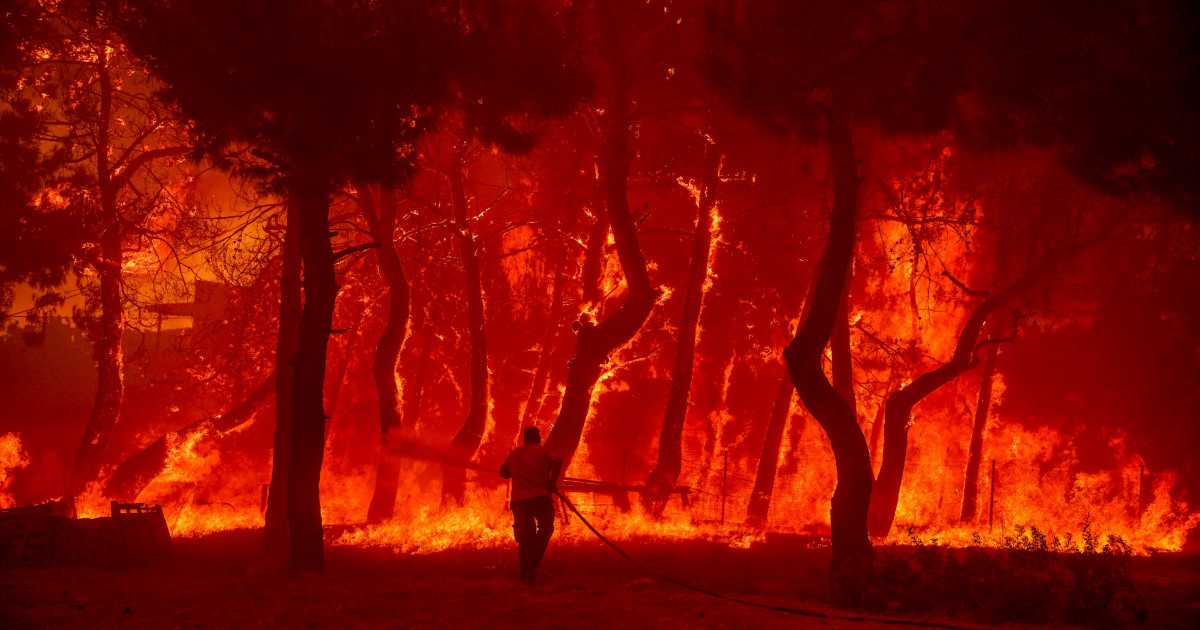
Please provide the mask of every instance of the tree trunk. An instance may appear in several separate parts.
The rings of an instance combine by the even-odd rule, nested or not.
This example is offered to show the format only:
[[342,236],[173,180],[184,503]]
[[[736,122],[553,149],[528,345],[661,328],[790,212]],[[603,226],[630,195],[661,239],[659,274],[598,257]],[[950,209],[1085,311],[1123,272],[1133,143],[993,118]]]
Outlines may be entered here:
[[803,403],[828,436],[835,458],[837,485],[832,500],[830,517],[833,554],[831,569],[836,584],[856,592],[863,587],[857,580],[873,561],[873,549],[867,533],[867,513],[872,487],[872,471],[866,442],[850,404],[827,380],[822,365],[822,358],[836,322],[854,249],[859,183],[857,160],[850,128],[847,122],[828,113],[827,122],[834,196],[826,248],[821,260],[811,307],[796,336],[785,352],[792,380]]
[[[448,451],[451,456],[460,460],[471,460],[482,441],[488,414],[487,402],[489,379],[487,357],[483,292],[478,254],[470,226],[467,221],[467,203],[463,179],[464,155],[456,156],[454,167],[448,176],[459,248],[466,279],[466,294],[470,348],[470,376],[468,413],[462,425],[450,443]],[[465,467],[446,465],[443,474],[443,499],[462,504],[465,489]]]
[[610,230],[610,220],[607,212],[597,213],[589,229],[588,240],[581,272],[582,300],[585,310],[594,307],[598,315],[602,315],[598,304],[603,297],[600,292],[600,281],[602,273],[602,263],[605,257],[604,252]]
[[338,286],[336,280],[328,220],[330,189],[317,178],[304,176],[292,182],[297,189],[300,248],[304,269],[303,286],[304,302],[300,320],[299,341],[295,363],[295,379],[292,394],[291,454],[287,482],[287,501],[289,530],[289,568],[293,571],[323,572],[323,535],[319,487],[324,448],[326,416],[323,403],[323,397],[327,352]]
[[853,362],[850,339],[848,306],[849,294],[849,285],[853,270],[852,262],[847,271],[846,288],[842,294],[830,341],[832,382],[834,387],[846,400],[854,412],[857,421],[857,409],[853,378]]
[[299,202],[295,194],[289,196],[286,208],[286,224],[281,256],[279,321],[276,342],[275,365],[275,416],[276,424],[273,442],[271,474],[263,537],[264,548],[273,556],[272,561],[281,564],[284,552],[288,547],[287,480],[291,457],[292,393],[294,388],[296,355],[298,351],[302,296],[301,277],[302,259],[300,248]]
[[122,230],[116,190],[109,162],[111,143],[109,125],[112,118],[113,84],[107,68],[107,45],[97,46],[99,58],[97,62],[100,99],[96,135],[96,163],[97,183],[101,214],[100,252],[96,267],[100,288],[100,313],[92,333],[98,379],[96,396],[75,459],[67,494],[73,498],[84,492],[87,484],[97,479],[114,428],[119,418],[123,399],[123,351],[122,344],[125,321],[121,286],[122,250]]
[[[777,473],[779,455],[795,389],[791,381],[789,370],[785,361],[784,369],[773,405],[747,510],[747,523],[753,527],[765,527]],[[810,285],[801,309],[799,322],[803,323],[807,318],[814,299],[817,284],[815,279]]]
[[677,482],[682,467],[682,434],[688,410],[693,373],[697,328],[704,296],[704,286],[709,274],[709,260],[712,238],[713,210],[715,205],[721,156],[715,147],[706,142],[702,171],[702,191],[697,203],[697,217],[693,234],[693,245],[683,297],[683,304],[677,338],[677,346],[671,385],[660,433],[657,463],[645,482],[650,490],[654,512],[660,514]]
[[649,315],[654,303],[654,292],[650,284],[646,263],[639,245],[636,226],[629,206],[627,191],[631,159],[630,143],[631,127],[629,79],[620,57],[622,53],[617,43],[615,17],[607,11],[601,11],[601,30],[609,61],[609,94],[600,122],[602,138],[597,163],[597,174],[617,252],[627,284],[627,300],[612,315],[597,324],[584,316],[578,323],[576,352],[569,364],[566,386],[557,420],[545,443],[563,458],[567,470],[580,441],[591,403],[593,389],[611,353],[632,339]]
[[389,306],[386,323],[377,345],[373,365],[373,373],[377,391],[381,432],[381,448],[374,488],[367,515],[368,522],[375,523],[391,518],[397,494],[399,475],[399,459],[396,452],[401,424],[400,405],[400,390],[396,372],[406,335],[409,317],[409,286],[394,241],[397,208],[394,189],[385,187],[381,190],[380,207],[376,210],[369,186],[359,186],[360,202],[375,241],[382,245],[378,250],[378,263],[387,285]]
[[747,524],[753,527],[763,528],[766,524],[776,476],[780,449],[795,390],[785,365],[784,373],[780,381],[772,409],[761,455],[747,511]]
[[869,443],[869,450],[873,463],[879,455],[879,447],[885,422],[884,418],[885,404],[882,404],[889,398],[893,392],[893,375],[890,370],[884,395],[881,403],[878,408],[873,421],[871,425]]
[[212,441],[250,420],[269,399],[275,385],[275,371],[264,380],[239,403],[221,415],[195,421],[178,430],[164,434],[152,443],[120,464],[106,483],[105,496],[123,502],[132,502],[167,466],[175,448],[199,434],[205,441]]
[[115,425],[118,420],[123,399],[123,356],[122,341],[125,317],[123,311],[120,282],[120,250],[117,246],[114,262],[109,254],[110,248],[104,247],[103,260],[98,266],[101,300],[100,314],[94,332],[94,356],[97,362],[98,387],[94,402],[74,464],[69,494],[74,497],[84,492],[88,484],[98,478],[103,460]]
[[[976,503],[979,471],[982,455],[982,448],[993,388],[993,378],[1000,344],[992,344],[987,348],[972,430],[972,435],[968,453],[960,518],[960,522],[967,523],[973,521],[976,513]],[[990,327],[995,330],[995,323]]]
[[1012,299],[1026,290],[1056,266],[1061,254],[1051,255],[1030,270],[1017,282],[1000,292],[987,298],[973,309],[959,334],[954,353],[950,360],[936,368],[919,376],[909,384],[896,390],[885,403],[883,437],[883,454],[874,492],[871,497],[870,516],[870,534],[876,537],[886,537],[894,521],[907,453],[907,438],[913,407],[931,393],[955,379],[958,375],[975,366],[979,361],[975,354],[978,337],[989,315]]

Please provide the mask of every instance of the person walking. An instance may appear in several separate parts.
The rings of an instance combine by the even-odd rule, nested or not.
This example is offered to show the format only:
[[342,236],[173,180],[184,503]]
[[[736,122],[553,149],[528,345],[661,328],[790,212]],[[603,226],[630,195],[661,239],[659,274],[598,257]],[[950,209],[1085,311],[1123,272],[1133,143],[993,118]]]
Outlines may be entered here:
[[511,452],[498,470],[502,478],[511,479],[510,501],[514,520],[513,530],[517,542],[520,565],[520,583],[533,585],[537,570],[553,533],[555,515],[552,496],[557,493],[557,483],[562,467],[563,460],[547,447],[542,445],[540,431],[535,425],[523,429],[523,443]]

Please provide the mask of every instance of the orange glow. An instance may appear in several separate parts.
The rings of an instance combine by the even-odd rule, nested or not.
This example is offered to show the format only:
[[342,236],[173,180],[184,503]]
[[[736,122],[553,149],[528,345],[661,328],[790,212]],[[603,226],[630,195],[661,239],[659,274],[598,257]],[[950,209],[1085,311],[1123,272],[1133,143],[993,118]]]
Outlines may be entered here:
[[5,433],[0,436],[0,509],[14,507],[15,503],[12,496],[6,492],[10,474],[14,470],[28,466],[30,462],[28,455],[22,450],[20,438],[16,433]]

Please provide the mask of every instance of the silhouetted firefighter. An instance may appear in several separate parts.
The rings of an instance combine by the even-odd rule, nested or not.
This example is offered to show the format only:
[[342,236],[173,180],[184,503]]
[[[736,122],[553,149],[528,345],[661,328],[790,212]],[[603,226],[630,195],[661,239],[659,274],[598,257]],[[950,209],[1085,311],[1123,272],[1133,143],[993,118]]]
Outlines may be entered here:
[[514,534],[519,547],[520,582],[533,585],[537,568],[544,554],[554,529],[554,512],[552,496],[558,491],[556,485],[562,469],[563,460],[546,446],[542,446],[540,432],[537,427],[531,426],[523,430],[523,444],[513,450],[499,469],[500,476],[511,481],[511,507],[514,519]]

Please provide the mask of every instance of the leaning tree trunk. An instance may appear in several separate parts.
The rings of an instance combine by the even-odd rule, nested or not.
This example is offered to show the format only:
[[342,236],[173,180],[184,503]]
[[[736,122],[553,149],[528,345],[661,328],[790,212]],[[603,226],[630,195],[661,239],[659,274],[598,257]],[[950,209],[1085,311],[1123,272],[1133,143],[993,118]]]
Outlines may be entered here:
[[123,397],[123,350],[122,345],[125,317],[122,301],[121,274],[122,261],[121,226],[117,197],[117,188],[113,181],[109,160],[111,144],[109,124],[112,119],[113,84],[108,70],[106,50],[102,45],[99,49],[99,115],[96,133],[96,174],[101,214],[100,255],[95,267],[99,278],[100,314],[93,330],[94,357],[97,362],[97,392],[74,463],[67,495],[74,497],[84,492],[86,485],[97,478],[114,428],[119,418]]
[[360,202],[375,241],[382,245],[378,250],[378,264],[387,285],[389,305],[386,323],[377,345],[373,365],[373,372],[378,398],[381,433],[381,448],[374,488],[367,515],[368,522],[378,522],[392,517],[397,494],[399,479],[399,458],[397,452],[401,425],[400,390],[396,372],[406,335],[409,317],[409,287],[400,258],[393,241],[396,222],[396,199],[394,189],[387,187],[381,188],[380,207],[376,209],[369,186],[359,186]]
[[1031,269],[1017,282],[1000,292],[987,298],[974,308],[960,332],[954,353],[950,360],[935,369],[920,375],[909,384],[895,391],[885,403],[883,437],[883,450],[879,473],[871,500],[869,523],[871,536],[886,537],[894,521],[907,453],[907,438],[913,407],[927,396],[955,379],[958,375],[975,366],[979,361],[975,354],[978,337],[989,315],[1026,290],[1056,266],[1060,254],[1050,256]]
[[[777,476],[779,454],[795,388],[789,378],[789,374],[785,371],[775,399],[747,511],[747,523],[754,527],[764,527],[768,517],[774,484]],[[832,370],[834,387],[847,401],[852,409],[856,408],[853,389],[852,368],[847,310],[848,300],[845,291],[839,304],[838,314],[830,340]],[[815,281],[811,286],[801,317],[801,322],[806,318],[817,286]],[[848,269],[847,280],[851,276]]]
[[784,374],[780,381],[772,409],[751,495],[748,504],[746,522],[752,527],[764,527],[767,521],[777,470],[779,455],[795,389],[790,379],[785,365]]
[[[610,100],[601,119],[601,145],[597,162],[597,174],[618,256],[627,284],[627,300],[611,316],[597,324],[585,316],[578,322],[576,351],[569,365],[565,391],[555,425],[545,443],[563,458],[566,471],[579,444],[590,406],[593,390],[611,353],[632,339],[649,315],[654,303],[654,292],[650,284],[646,263],[637,238],[637,229],[629,206],[627,189],[631,160],[630,138],[631,128],[629,81],[619,58],[621,53],[610,40],[607,44],[612,66]],[[608,40],[615,39],[615,25],[609,23],[604,29]],[[605,21],[610,22],[613,16],[607,15]]]
[[811,307],[796,336],[785,352],[792,380],[803,403],[828,436],[835,458],[837,484],[831,503],[832,574],[839,585],[856,591],[863,586],[855,581],[859,573],[872,563],[874,554],[867,532],[867,514],[872,488],[872,471],[866,442],[850,404],[826,378],[822,365],[822,357],[835,325],[854,248],[860,179],[851,131],[847,122],[832,114],[826,114],[834,194],[827,245],[820,264]]
[[289,531],[289,568],[293,571],[324,572],[323,535],[319,487],[324,448],[326,418],[323,397],[327,352],[338,288],[336,280],[328,220],[330,188],[312,176],[292,181],[297,190],[300,248],[304,268],[303,287],[304,301],[300,321],[292,398],[291,454],[287,479],[287,508]]
[[113,499],[124,502],[132,502],[150,482],[165,470],[179,446],[195,439],[211,442],[249,421],[269,401],[275,386],[275,372],[273,371],[239,403],[223,414],[195,421],[180,429],[163,435],[146,447],[117,466],[105,487],[105,495]]
[[[778,460],[795,389],[790,378],[790,373],[785,362],[784,371],[779,384],[770,417],[747,510],[747,523],[753,527],[765,527],[768,516],[775,482],[778,470]],[[799,322],[805,321],[813,302],[816,286],[815,279],[811,284],[802,306]]]
[[677,482],[682,466],[682,434],[688,410],[693,373],[697,328],[704,296],[704,286],[709,274],[709,261],[712,237],[713,212],[715,205],[721,154],[706,142],[701,179],[702,190],[697,201],[697,217],[693,234],[693,245],[683,297],[683,304],[677,338],[677,347],[671,384],[659,439],[657,463],[646,480],[651,496],[654,512],[660,515]]
[[[463,179],[463,155],[456,156],[455,164],[448,176],[460,255],[466,278],[466,293],[470,355],[469,407],[466,418],[450,443],[448,451],[451,456],[460,460],[471,460],[482,441],[487,419],[488,372],[482,280],[476,243],[467,220],[467,204]],[[445,465],[443,475],[443,499],[462,504],[465,489],[466,468],[454,465]]]
[[[976,513],[978,479],[982,453],[983,440],[987,423],[993,388],[993,379],[1000,344],[992,344],[987,349],[973,424],[965,475],[960,521],[966,523],[974,520]],[[994,323],[990,326],[994,332],[996,327]]]
[[276,424],[273,441],[271,473],[263,536],[264,547],[280,564],[288,545],[287,494],[287,480],[291,457],[292,398],[295,376],[295,360],[298,349],[302,298],[301,276],[302,262],[300,247],[299,202],[295,194],[289,196],[286,207],[285,228],[281,257],[279,315],[275,357],[275,382],[274,395]]

